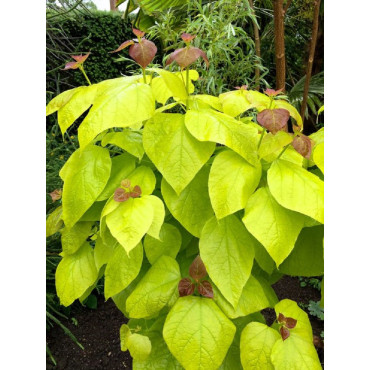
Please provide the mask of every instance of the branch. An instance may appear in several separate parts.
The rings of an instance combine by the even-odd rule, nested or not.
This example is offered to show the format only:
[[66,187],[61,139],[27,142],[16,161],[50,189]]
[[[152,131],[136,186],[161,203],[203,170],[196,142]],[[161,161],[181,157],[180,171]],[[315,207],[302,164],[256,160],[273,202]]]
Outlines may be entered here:
[[285,15],[288,9],[292,2],[292,0],[288,0],[285,6],[283,12],[285,17]]
[[308,61],[304,89],[303,98],[301,108],[301,112],[302,122],[304,119],[307,103],[308,95],[313,63],[316,45],[318,30],[319,18],[320,0],[316,0],[315,3],[312,33]]
[[[255,48],[256,56],[258,57],[258,61],[256,61],[255,74],[255,81],[256,85],[255,87],[257,91],[259,90],[260,86],[260,70],[258,66],[259,62],[261,59],[261,49],[260,38],[258,26],[253,20],[253,24],[255,43]],[[253,15],[255,18],[255,12],[254,7],[253,0],[249,0],[250,7]]]
[[275,47],[276,73],[276,89],[281,89],[285,90],[285,78],[286,74],[285,57],[284,27],[284,19],[283,4],[283,0],[274,0],[274,25]]

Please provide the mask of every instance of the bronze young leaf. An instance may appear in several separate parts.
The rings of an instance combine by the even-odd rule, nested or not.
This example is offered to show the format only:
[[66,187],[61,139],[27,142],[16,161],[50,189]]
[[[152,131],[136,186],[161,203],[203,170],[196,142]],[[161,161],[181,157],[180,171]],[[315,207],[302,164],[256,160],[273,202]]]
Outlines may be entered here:
[[276,90],[272,89],[267,89],[263,92],[270,97],[273,97],[278,95],[282,93],[283,91],[283,89]]
[[181,280],[180,281],[178,285],[178,289],[180,297],[188,296],[189,295],[193,294],[193,293],[195,289],[195,284],[191,282],[190,278],[185,278]]
[[132,198],[136,198],[140,197],[140,196],[142,192],[140,186],[136,185],[131,192],[130,195]]
[[61,199],[62,195],[62,189],[56,189],[52,192],[48,194],[51,196],[53,202],[57,201],[57,200]]
[[[153,42],[148,40],[143,37],[145,34],[144,32],[137,29],[133,28],[133,32],[138,38],[138,40],[128,40],[123,43],[115,50],[110,53],[118,52],[122,50],[130,45],[129,54],[142,68],[146,68],[153,59],[157,52],[157,48]],[[137,43],[134,42],[137,41]]]
[[207,272],[204,264],[199,255],[194,259],[189,269],[189,273],[191,277],[197,281],[198,281],[203,278],[207,275]]
[[283,325],[280,329],[280,333],[283,340],[283,341],[287,339],[290,335],[290,331],[286,328]]
[[90,54],[90,52],[84,55],[74,56],[70,56],[76,61],[72,62],[68,62],[63,70],[74,69],[76,69],[80,67],[88,57]]
[[198,286],[198,290],[201,295],[208,298],[213,298],[213,289],[211,283],[207,281],[202,281],[204,282],[200,282]]
[[292,145],[297,152],[301,154],[304,158],[309,159],[311,155],[313,144],[312,140],[308,137],[302,134],[301,134],[293,138],[293,140]]
[[209,65],[209,61],[205,52],[198,48],[194,47],[189,44],[195,37],[195,36],[185,33],[180,36],[187,45],[185,48],[181,48],[174,51],[169,57],[166,62],[166,66],[170,64],[175,60],[182,69],[187,67],[191,64],[195,62],[198,58],[202,57],[208,68]]
[[297,320],[293,318],[288,317],[287,319],[286,317],[286,322],[285,326],[290,329],[296,328],[295,327],[297,323]]
[[124,179],[123,181],[122,179],[121,186],[124,188],[129,188],[131,185],[131,183],[129,179]]
[[275,134],[279,131],[284,129],[285,131],[287,128],[287,123],[289,119],[290,115],[289,111],[281,108],[275,109],[266,109],[257,114],[257,120],[260,125],[264,127],[268,130],[273,134]]
[[113,197],[116,202],[123,202],[129,199],[130,197],[130,193],[126,192],[125,190],[121,188],[117,188],[115,191],[114,196],[115,197]]

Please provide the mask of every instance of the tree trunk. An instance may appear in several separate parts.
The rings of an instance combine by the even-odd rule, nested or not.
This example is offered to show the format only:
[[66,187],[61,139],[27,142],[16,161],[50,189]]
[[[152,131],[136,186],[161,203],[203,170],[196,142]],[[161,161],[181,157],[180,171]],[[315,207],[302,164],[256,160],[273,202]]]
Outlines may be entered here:
[[[259,30],[258,26],[254,21],[253,24],[254,34],[255,44],[255,48],[256,56],[260,59],[256,62],[257,66],[255,68],[255,89],[258,91],[260,88],[260,70],[258,66],[260,62],[261,58],[261,48]],[[255,14],[253,0],[249,0],[250,7],[254,16],[255,16]]]
[[303,121],[304,119],[307,103],[308,94],[311,76],[312,71],[312,67],[314,59],[316,43],[317,39],[318,31],[319,16],[320,2],[322,0],[315,0],[314,9],[313,25],[312,32],[308,61],[307,66],[305,83],[302,103],[301,108],[301,116]]
[[274,25],[275,47],[276,73],[276,89],[283,89],[285,92],[285,79],[286,75],[285,56],[284,30],[284,11],[283,4],[284,0],[274,0]]
[[110,0],[110,10],[113,11],[117,11],[116,4],[116,0]]

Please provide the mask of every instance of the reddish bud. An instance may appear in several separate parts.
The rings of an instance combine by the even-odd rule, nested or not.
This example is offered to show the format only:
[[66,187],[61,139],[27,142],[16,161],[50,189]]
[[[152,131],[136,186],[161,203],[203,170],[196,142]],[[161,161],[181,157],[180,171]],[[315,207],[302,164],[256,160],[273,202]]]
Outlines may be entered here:
[[284,342],[290,335],[290,331],[286,328],[283,326],[281,327],[280,328],[280,333],[283,340]]
[[140,38],[144,37],[145,33],[145,32],[142,31],[134,28],[132,30],[135,35]]
[[293,318],[288,317],[287,319],[286,317],[286,322],[285,326],[290,329],[296,328],[295,327],[297,323],[297,320]]
[[276,96],[283,92],[283,89],[276,90],[272,89],[267,89],[263,92],[267,95],[271,97]]
[[52,192],[48,194],[51,196],[53,202],[57,201],[57,200],[61,199],[62,195],[62,189],[56,189]]
[[136,185],[133,189],[133,190],[130,194],[130,195],[132,198],[136,198],[140,197],[140,196],[142,193],[140,186]]
[[272,134],[276,134],[279,130],[286,130],[288,121],[290,116],[290,114],[288,110],[280,108],[276,109],[266,109],[257,114],[257,120],[259,124],[269,130]]
[[183,33],[181,36],[182,40],[187,43],[191,42],[196,36],[194,35],[192,35],[188,33]]
[[75,69],[79,68],[88,57],[90,54],[90,52],[84,55],[74,56],[70,56],[76,61],[74,62],[70,62],[66,63],[65,68],[62,70]]
[[124,42],[118,47],[118,48],[113,51],[109,52],[111,53],[115,53],[120,51],[129,46],[134,44],[134,41],[132,40],[128,40]]
[[240,86],[236,86],[235,89],[240,90],[247,90],[248,86],[249,85],[241,85],[243,86],[238,87]]
[[129,188],[131,185],[131,181],[129,179],[125,179],[121,181],[121,186],[124,188]]
[[194,47],[185,47],[187,48],[183,48],[175,50],[169,57],[166,62],[166,66],[170,64],[174,61],[176,61],[181,68],[185,68],[196,61],[198,58],[202,57],[208,68],[209,64],[209,61],[204,51],[198,48]]
[[299,135],[294,137],[292,144],[292,145],[297,152],[301,154],[304,158],[309,159],[311,155],[313,144],[312,140],[308,137],[302,134]]
[[198,286],[198,290],[201,295],[208,298],[213,298],[214,294],[213,293],[213,289],[211,283],[207,281],[202,281],[204,282],[200,282]]
[[178,289],[180,297],[188,296],[189,295],[193,294],[193,293],[195,289],[195,284],[192,283],[190,279],[191,278],[185,278],[181,280],[180,281],[178,285]]
[[114,196],[115,197],[113,197],[116,202],[124,202],[130,198],[130,194],[123,189],[121,188],[117,188],[115,191]]
[[194,259],[189,269],[189,273],[191,277],[197,281],[199,281],[199,280],[207,275],[207,272],[204,264],[199,255]]

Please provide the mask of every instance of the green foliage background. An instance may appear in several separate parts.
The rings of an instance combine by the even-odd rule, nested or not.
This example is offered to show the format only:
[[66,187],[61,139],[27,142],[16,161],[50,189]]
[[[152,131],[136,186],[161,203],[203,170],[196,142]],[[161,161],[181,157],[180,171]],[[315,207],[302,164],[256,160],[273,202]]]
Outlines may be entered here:
[[[47,90],[51,92],[53,98],[58,93],[77,86],[86,85],[86,80],[80,72],[72,70],[62,71],[65,63],[71,60],[68,55],[92,52],[84,66],[87,74],[92,83],[96,83],[106,79],[116,78],[122,74],[128,74],[133,63],[126,61],[115,62],[117,55],[109,54],[109,52],[115,49],[124,41],[132,38],[131,24],[122,20],[122,14],[118,12],[116,13],[100,11],[91,11],[93,12],[75,14],[71,15],[67,18],[57,18],[53,22],[53,29],[47,33],[47,44],[52,43],[51,36],[63,41],[59,45],[59,54],[62,52],[66,53],[64,61],[54,53],[48,50],[46,63],[47,71],[49,71],[47,82]],[[59,28],[63,30],[63,36],[59,31],[52,31]]]

